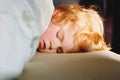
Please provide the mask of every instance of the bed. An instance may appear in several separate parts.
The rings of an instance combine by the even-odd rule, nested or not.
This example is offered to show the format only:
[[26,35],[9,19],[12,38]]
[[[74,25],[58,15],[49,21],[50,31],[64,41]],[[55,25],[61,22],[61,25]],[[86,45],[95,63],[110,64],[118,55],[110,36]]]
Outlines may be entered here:
[[36,54],[28,64],[26,65],[23,73],[19,79],[20,80],[120,80],[120,55],[110,51],[101,51],[99,52],[80,53],[64,54],[45,53],[41,53],[37,52]]

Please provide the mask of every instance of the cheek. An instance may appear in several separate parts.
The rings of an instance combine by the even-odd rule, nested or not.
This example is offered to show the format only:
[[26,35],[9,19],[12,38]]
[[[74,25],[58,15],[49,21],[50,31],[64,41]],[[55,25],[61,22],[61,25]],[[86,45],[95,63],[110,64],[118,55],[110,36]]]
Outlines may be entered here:
[[53,32],[54,31],[50,32],[46,31],[43,35],[43,37],[45,37],[51,40],[51,39],[55,38],[56,31],[55,33],[55,31]]
[[68,51],[72,49],[73,48],[74,48],[73,38],[69,36],[66,36],[64,40],[62,45],[65,51]]

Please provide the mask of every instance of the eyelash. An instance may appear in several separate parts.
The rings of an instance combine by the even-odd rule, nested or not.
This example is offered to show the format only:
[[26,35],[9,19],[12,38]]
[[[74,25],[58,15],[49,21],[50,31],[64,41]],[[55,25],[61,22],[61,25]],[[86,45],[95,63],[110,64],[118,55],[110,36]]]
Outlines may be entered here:
[[61,40],[59,41],[63,41],[64,37],[63,32],[62,31],[58,31],[57,34],[57,38]]

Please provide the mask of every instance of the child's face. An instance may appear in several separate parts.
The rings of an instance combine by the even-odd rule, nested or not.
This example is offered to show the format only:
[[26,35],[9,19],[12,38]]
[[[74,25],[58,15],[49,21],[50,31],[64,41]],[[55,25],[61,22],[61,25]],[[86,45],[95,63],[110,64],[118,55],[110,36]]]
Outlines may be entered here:
[[[67,52],[74,48],[73,38],[71,34],[70,36],[70,31],[68,30],[70,30],[70,27],[68,27],[69,29],[63,29],[65,30],[59,31],[61,28],[61,26],[56,25],[51,22],[47,29],[43,34],[41,37],[40,41],[39,50],[42,52],[51,52],[55,53],[53,52],[58,53]],[[70,26],[68,25],[64,25],[64,27],[66,26]]]

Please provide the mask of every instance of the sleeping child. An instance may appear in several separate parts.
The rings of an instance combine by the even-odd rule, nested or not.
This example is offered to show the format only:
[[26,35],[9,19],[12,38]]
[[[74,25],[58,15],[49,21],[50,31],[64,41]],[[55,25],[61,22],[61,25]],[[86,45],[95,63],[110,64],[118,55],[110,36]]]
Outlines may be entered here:
[[62,5],[58,7],[55,9],[50,23],[47,29],[42,35],[40,39],[40,43],[38,49],[38,51],[42,52],[53,53],[67,53],[84,52],[98,51],[105,50],[109,50],[110,48],[106,43],[104,39],[103,18],[102,20],[102,18],[98,12],[91,7],[87,8],[84,7],[79,5],[80,4],[72,4],[68,5]]

